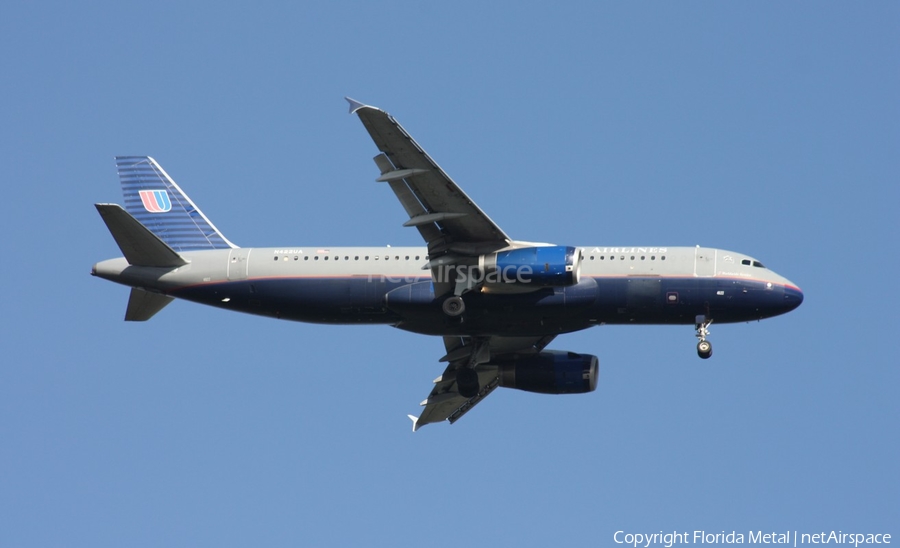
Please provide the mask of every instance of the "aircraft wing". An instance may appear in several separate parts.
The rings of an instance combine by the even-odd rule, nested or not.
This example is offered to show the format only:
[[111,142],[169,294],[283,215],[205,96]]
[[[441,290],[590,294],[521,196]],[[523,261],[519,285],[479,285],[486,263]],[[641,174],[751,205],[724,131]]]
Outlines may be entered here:
[[431,259],[450,254],[472,256],[507,247],[510,243],[509,237],[478,207],[391,116],[382,110],[346,98],[350,105],[350,112],[357,114],[381,153],[374,159],[382,174],[377,181],[388,183],[409,215],[409,219],[403,226],[416,226],[427,243]]
[[[434,387],[429,395],[421,404],[425,408],[419,417],[409,415],[413,422],[413,431],[426,424],[448,420],[451,424],[455,422],[491,393],[500,384],[499,367],[491,362],[518,354],[526,354],[539,353],[556,335],[548,335],[540,337],[487,337],[479,338],[448,336],[443,338],[447,353],[440,361],[449,362],[443,374],[434,380]],[[459,392],[457,381],[457,373],[464,367],[473,367],[478,377],[479,391],[474,396],[464,397]]]

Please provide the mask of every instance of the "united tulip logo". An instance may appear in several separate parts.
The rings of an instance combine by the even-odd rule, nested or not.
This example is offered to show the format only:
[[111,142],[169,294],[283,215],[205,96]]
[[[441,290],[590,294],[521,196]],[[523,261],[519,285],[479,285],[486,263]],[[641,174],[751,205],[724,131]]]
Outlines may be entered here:
[[163,213],[171,210],[171,202],[167,193],[166,190],[140,190],[139,194],[145,209],[152,213]]

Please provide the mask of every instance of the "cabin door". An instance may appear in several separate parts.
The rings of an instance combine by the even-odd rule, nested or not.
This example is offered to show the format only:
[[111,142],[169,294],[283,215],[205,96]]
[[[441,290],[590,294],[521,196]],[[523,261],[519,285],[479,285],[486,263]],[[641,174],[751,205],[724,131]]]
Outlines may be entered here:
[[717,250],[708,248],[695,247],[695,257],[694,274],[698,277],[711,277],[715,275],[716,270]]
[[227,280],[234,281],[247,279],[248,275],[250,248],[235,248],[230,251],[227,268]]

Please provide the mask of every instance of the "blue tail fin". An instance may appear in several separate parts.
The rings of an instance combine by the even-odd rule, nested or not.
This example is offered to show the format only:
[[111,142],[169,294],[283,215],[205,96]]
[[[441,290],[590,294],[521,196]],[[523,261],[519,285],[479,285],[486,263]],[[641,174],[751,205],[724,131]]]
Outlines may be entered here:
[[127,212],[177,252],[185,251],[230,248],[237,247],[226,239],[153,158],[141,156],[116,157],[116,164],[122,187]]

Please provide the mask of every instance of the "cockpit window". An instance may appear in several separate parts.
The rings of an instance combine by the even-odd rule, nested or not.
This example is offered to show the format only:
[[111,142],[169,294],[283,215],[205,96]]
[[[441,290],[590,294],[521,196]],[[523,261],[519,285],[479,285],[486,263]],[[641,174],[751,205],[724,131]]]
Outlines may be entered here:
[[740,264],[747,266],[751,266],[761,268],[765,268],[763,264],[758,261],[754,260],[747,259],[743,259]]

